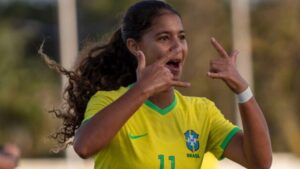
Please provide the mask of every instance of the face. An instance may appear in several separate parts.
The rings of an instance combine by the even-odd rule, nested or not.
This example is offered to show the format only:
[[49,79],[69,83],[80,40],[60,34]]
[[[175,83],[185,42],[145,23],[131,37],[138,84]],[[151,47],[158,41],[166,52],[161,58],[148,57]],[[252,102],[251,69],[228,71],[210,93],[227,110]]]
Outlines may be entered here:
[[144,34],[141,39],[137,44],[139,49],[144,52],[146,59],[146,64],[149,65],[154,63],[161,58],[167,56],[172,55],[171,59],[165,66],[171,71],[174,76],[174,80],[179,80],[181,76],[184,62],[187,56],[188,50],[187,43],[185,38],[185,34],[182,23],[180,17],[172,13],[167,12],[153,19],[152,25]]

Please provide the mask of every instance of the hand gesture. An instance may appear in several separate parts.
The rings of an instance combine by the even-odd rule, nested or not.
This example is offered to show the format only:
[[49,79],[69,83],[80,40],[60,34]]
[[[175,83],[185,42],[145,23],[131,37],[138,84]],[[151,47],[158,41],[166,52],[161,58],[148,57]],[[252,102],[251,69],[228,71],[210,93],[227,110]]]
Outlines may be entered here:
[[223,80],[226,84],[234,93],[238,94],[245,90],[248,86],[247,82],[243,79],[236,68],[236,63],[237,57],[239,53],[236,49],[229,55],[228,54],[224,49],[215,39],[216,38],[211,38],[211,42],[213,46],[217,51],[218,52],[220,57],[217,58],[210,61],[210,68],[208,73],[207,74],[210,78]]
[[159,59],[154,63],[150,65],[146,66],[146,62],[144,53],[142,51],[138,51],[137,55],[138,65],[136,72],[137,76],[137,85],[138,83],[141,87],[142,85],[143,90],[151,96],[160,92],[165,91],[175,86],[180,87],[189,87],[190,83],[177,80],[174,80],[174,77],[170,70],[165,66],[168,61],[171,60],[174,55],[173,53],[170,54]]

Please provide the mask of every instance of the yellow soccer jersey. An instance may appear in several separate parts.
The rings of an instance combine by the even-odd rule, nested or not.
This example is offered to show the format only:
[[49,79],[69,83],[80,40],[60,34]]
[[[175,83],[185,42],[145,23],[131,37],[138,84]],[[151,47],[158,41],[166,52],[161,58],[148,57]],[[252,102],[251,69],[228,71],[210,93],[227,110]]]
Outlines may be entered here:
[[[176,90],[173,102],[168,107],[161,109],[148,100],[133,114],[107,146],[94,156],[95,160],[95,169],[200,169],[203,157],[205,152],[209,151],[215,155],[218,159],[222,158],[223,151],[232,137],[240,130],[223,117],[223,116],[213,103],[205,98],[183,96]],[[126,92],[129,87],[122,87],[118,90],[114,91],[99,91],[91,98],[86,109],[84,121],[87,120]]]

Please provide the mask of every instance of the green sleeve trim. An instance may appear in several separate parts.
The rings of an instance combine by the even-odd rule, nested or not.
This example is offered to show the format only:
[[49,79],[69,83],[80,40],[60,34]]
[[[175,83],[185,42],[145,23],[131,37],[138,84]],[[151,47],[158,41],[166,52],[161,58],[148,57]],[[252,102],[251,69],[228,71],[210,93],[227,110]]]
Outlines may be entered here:
[[225,149],[227,146],[229,142],[235,134],[241,130],[240,128],[236,127],[234,127],[227,136],[221,145],[221,147],[223,150],[223,152],[220,158],[219,159],[219,160],[223,160],[224,158],[223,154],[224,154]]
[[134,83],[128,85],[129,90],[130,89],[135,85],[135,81]]
[[240,131],[241,130],[237,127],[235,127],[235,129],[234,127],[226,137],[222,144],[221,143],[221,147],[224,151],[227,146],[229,142],[236,133]]

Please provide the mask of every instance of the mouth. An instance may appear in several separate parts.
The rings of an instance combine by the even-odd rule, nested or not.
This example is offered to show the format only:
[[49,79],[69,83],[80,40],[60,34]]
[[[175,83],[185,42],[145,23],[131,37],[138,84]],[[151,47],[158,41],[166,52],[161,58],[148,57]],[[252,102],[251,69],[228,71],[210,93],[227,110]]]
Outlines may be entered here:
[[180,70],[181,65],[182,61],[179,59],[172,59],[166,63],[166,67],[174,74],[179,72]]
[[166,63],[166,65],[177,68],[179,67],[181,61],[178,59],[173,59],[169,61]]

